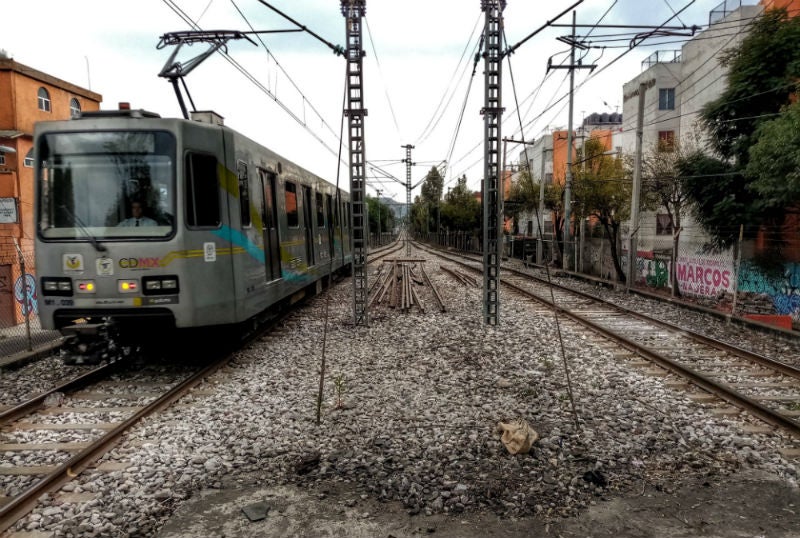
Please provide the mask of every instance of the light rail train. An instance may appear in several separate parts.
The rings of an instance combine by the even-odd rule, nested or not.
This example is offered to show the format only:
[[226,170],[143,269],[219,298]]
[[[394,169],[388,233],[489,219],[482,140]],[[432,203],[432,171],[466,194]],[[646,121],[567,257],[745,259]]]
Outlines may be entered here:
[[36,222],[35,250],[41,324],[44,329],[58,329],[80,340],[100,327],[113,326],[118,339],[131,341],[174,330],[249,324],[280,304],[321,289],[322,279],[332,272],[349,272],[352,267],[349,194],[225,125],[214,112],[194,112],[191,120],[170,118],[120,105],[120,110],[85,112],[70,120],[37,123],[34,135]]

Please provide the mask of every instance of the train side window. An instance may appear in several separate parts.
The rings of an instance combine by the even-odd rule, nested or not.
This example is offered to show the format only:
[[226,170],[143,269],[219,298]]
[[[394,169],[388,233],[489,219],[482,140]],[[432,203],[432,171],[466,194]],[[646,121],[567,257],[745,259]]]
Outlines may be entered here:
[[250,200],[247,163],[243,161],[238,161],[237,166],[238,184],[239,188],[240,206],[241,219],[242,227],[251,227]]
[[333,222],[334,220],[333,200],[331,194],[325,194],[325,208],[327,215],[327,222],[333,227],[335,226]]
[[219,191],[217,173],[217,160],[214,156],[194,153],[187,153],[186,158],[186,218],[188,226],[203,227],[215,227],[221,224],[220,214]]
[[287,226],[296,228],[299,227],[299,216],[297,200],[297,188],[296,184],[287,181],[285,184],[285,206],[287,218]]
[[317,219],[317,228],[325,228],[325,217],[323,201],[323,196],[321,192],[316,192],[315,195],[316,215]]

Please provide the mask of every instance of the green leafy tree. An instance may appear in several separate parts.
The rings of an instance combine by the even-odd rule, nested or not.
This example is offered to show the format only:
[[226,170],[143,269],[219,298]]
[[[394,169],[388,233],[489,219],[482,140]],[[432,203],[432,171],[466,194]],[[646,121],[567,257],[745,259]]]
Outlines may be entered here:
[[749,160],[745,172],[747,177],[753,181],[750,186],[768,205],[785,207],[787,212],[796,213],[800,210],[800,101],[786,108],[778,118],[762,123],[757,130],[757,142],[749,148]]
[[537,213],[539,205],[540,189],[539,181],[534,178],[528,169],[522,169],[509,188],[509,199],[504,202],[504,211],[505,215],[512,218],[517,222],[523,213]]
[[415,200],[415,205],[420,204],[424,206],[416,209],[416,215],[424,217],[424,222],[419,232],[426,232],[437,229],[440,219],[441,202],[444,180],[436,166],[431,168],[422,183],[420,195]]
[[394,214],[391,208],[387,205],[383,203],[377,198],[367,196],[366,198],[368,209],[368,220],[370,233],[378,233],[379,229],[383,233],[391,231],[394,226]]
[[694,212],[703,227],[712,237],[711,246],[718,248],[727,248],[737,237],[739,227],[735,223],[758,222],[757,211],[742,175],[736,171],[735,165],[697,151],[679,158],[676,164],[677,170],[680,175],[682,188],[687,195]]
[[[699,222],[712,238],[712,247],[726,248],[736,241],[740,224],[744,224],[746,236],[753,237],[761,224],[773,224],[767,229],[775,229],[784,219],[787,208],[786,201],[793,199],[789,191],[782,196],[771,196],[784,180],[781,176],[763,174],[756,164],[749,166],[752,155],[758,158],[769,155],[785,164],[775,163],[767,169],[776,170],[791,169],[792,152],[768,150],[769,142],[760,143],[765,134],[786,133],[782,127],[792,128],[792,114],[786,106],[797,87],[800,74],[800,17],[790,18],[785,9],[771,9],[754,22],[748,35],[738,47],[728,50],[720,60],[728,69],[728,86],[719,98],[706,104],[700,116],[701,122],[710,135],[709,143],[719,158],[715,164],[703,155],[690,155],[680,161],[680,167],[685,177],[684,188],[691,199]],[[764,124],[773,122],[788,113],[790,117],[775,127],[759,128]],[[751,154],[751,147],[762,148]]]
[[411,207],[409,216],[411,229],[414,234],[423,234],[428,230],[426,230],[428,219],[428,207],[422,200],[420,195],[415,196]]
[[444,202],[441,207],[441,226],[454,231],[473,232],[481,227],[481,204],[476,198],[474,193],[467,186],[467,180],[466,175],[458,178],[456,186],[447,193],[444,198]]
[[626,278],[622,269],[617,248],[621,223],[630,217],[631,193],[632,184],[630,174],[624,164],[623,159],[605,153],[603,144],[599,140],[591,139],[585,143],[585,148],[579,152],[579,165],[573,173],[573,183],[575,200],[574,213],[576,220],[587,217],[594,217],[604,229],[606,238],[609,244],[612,261],[620,282],[625,282]]

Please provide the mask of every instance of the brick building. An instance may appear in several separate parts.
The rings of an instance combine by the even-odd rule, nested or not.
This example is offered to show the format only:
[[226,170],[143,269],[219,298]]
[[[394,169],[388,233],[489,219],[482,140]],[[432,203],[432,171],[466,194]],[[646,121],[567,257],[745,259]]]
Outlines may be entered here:
[[[25,264],[25,273],[35,276],[34,257],[34,183],[33,132],[35,122],[66,119],[79,112],[99,110],[103,96],[16,62],[0,50],[0,328],[15,325],[24,321],[20,290],[22,281],[20,259],[17,248],[21,250]],[[28,277],[29,282],[35,284],[35,279]]]

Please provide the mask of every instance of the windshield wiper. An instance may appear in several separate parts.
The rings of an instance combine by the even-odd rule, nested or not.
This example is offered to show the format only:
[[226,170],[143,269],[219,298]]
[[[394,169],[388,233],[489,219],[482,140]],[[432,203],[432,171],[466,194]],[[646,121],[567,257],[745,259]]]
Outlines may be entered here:
[[80,230],[86,237],[98,253],[99,252],[106,252],[107,248],[98,241],[88,230],[81,220],[64,204],[58,206],[65,211],[73,220]]

